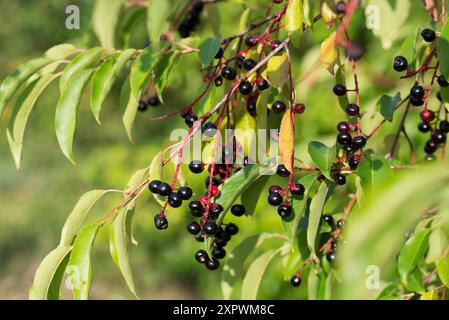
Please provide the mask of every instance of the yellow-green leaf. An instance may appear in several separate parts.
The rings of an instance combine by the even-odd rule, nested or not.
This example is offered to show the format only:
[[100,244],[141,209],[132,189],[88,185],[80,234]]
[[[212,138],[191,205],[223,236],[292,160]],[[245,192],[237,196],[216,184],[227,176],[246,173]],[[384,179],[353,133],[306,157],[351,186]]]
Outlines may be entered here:
[[289,66],[288,64],[287,55],[285,52],[281,55],[272,57],[268,62],[267,68],[265,72],[267,79],[273,87],[280,88],[285,84],[288,79]]
[[334,32],[321,44],[319,62],[332,74],[334,74],[334,66],[337,62],[339,57],[338,50],[336,44],[336,33]]
[[303,24],[303,0],[290,0],[286,13],[285,28],[289,35],[292,42],[294,46],[299,47]]
[[288,110],[289,111],[285,112],[281,122],[279,138],[279,149],[282,161],[284,165],[290,173],[294,172],[293,166],[294,144],[294,128],[292,122],[293,121],[292,117],[292,113]]

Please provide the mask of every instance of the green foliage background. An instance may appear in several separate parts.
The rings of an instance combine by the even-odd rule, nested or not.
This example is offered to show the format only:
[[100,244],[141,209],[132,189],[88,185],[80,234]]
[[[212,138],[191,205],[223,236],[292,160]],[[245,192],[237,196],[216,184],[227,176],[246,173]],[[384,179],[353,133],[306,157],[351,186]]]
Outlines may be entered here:
[[[0,299],[26,298],[36,267],[43,257],[56,245],[63,222],[78,198],[87,190],[103,188],[121,188],[136,169],[147,166],[153,157],[168,140],[170,129],[184,126],[180,117],[151,122],[149,118],[176,110],[193,100],[201,85],[200,63],[195,55],[187,55],[178,65],[171,76],[170,86],[165,94],[166,105],[139,115],[136,121],[135,145],[129,143],[121,122],[122,111],[118,107],[119,86],[109,96],[102,115],[103,123],[100,127],[92,117],[87,96],[81,104],[74,146],[77,164],[73,167],[60,152],[54,133],[54,110],[57,99],[56,81],[40,100],[30,120],[26,135],[22,171],[16,172],[5,138],[0,139]],[[183,231],[191,216],[185,209],[171,210],[170,228],[164,232],[154,230],[152,219],[158,208],[151,196],[143,195],[139,201],[134,224],[138,247],[133,249],[131,258],[137,290],[142,298],[221,299],[220,272],[208,272],[193,259],[193,252],[201,246]],[[0,21],[4,22],[0,32],[0,78],[2,79],[18,65],[41,54],[56,43],[71,42],[81,47],[90,47],[97,42],[90,29],[91,1],[36,1],[19,0],[0,2]],[[335,138],[336,120],[345,118],[331,90],[335,80],[323,68],[313,65],[317,59],[320,43],[330,33],[321,21],[312,32],[305,33],[301,49],[293,52],[296,78],[312,67],[317,69],[308,79],[298,84],[297,93],[308,108],[298,121],[297,136],[299,141],[297,154],[307,161],[307,143],[314,139],[331,144]],[[363,12],[359,9],[351,25],[352,38],[362,42],[367,52],[359,64],[359,72],[363,110],[374,109],[380,94],[402,92],[404,97],[410,84],[405,81],[399,84],[397,74],[393,73],[391,65],[402,39],[429,20],[420,3],[413,1],[414,14],[408,19],[392,48],[386,51],[381,46],[380,40],[364,27]],[[93,273],[91,298],[132,298],[119,272],[109,257],[107,229],[100,231],[93,253]],[[284,279],[284,272],[279,258],[275,258],[263,280],[258,298],[277,299],[298,299],[307,297],[306,288],[294,289]],[[241,232],[229,245],[229,250],[246,236],[266,231],[282,231],[281,222],[274,209],[267,207],[264,192],[253,218],[241,217],[238,222]],[[242,11],[234,4],[219,4],[222,20],[221,31],[224,37],[239,31],[236,23]],[[388,134],[397,128],[400,116],[396,114],[393,123],[387,123],[369,145],[380,155],[387,153]],[[69,3],[81,6],[81,31],[70,31],[65,28],[65,8]],[[422,149],[424,138],[417,133],[418,114],[414,113],[407,121],[407,129],[418,150]],[[121,198],[109,195],[95,207],[95,218],[104,216]],[[132,36],[133,47],[142,48],[146,40],[145,26],[144,21]],[[191,185],[196,189],[202,188],[203,178],[188,176]],[[409,158],[407,148],[400,148],[398,163]],[[202,22],[200,35],[211,34],[209,24]],[[335,198],[342,198],[344,193],[336,191]],[[269,181],[275,183],[276,176]]]

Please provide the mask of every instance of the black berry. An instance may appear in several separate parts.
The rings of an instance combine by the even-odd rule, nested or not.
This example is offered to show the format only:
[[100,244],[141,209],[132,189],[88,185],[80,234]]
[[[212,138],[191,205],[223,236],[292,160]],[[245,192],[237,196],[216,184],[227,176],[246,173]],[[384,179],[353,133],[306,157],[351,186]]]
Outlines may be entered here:
[[190,162],[189,167],[190,171],[193,173],[198,174],[202,172],[203,172],[204,168],[203,164],[199,161],[198,160],[194,160]]
[[300,184],[294,184],[291,189],[291,191],[290,191],[292,195],[299,196],[303,195],[305,191],[305,189],[304,185]]
[[161,183],[162,182],[158,180],[154,180],[150,182],[148,188],[149,186],[149,190],[153,193],[158,193],[158,187]]
[[357,156],[353,156],[349,158],[348,163],[351,169],[353,170],[357,169],[358,165],[359,165],[360,161]]
[[225,228],[225,233],[229,234],[230,235],[235,235],[237,234],[239,230],[237,226],[233,223],[228,223]]
[[204,208],[202,204],[198,201],[193,201],[189,203],[189,207],[193,215],[199,217],[204,213]]
[[278,193],[270,193],[268,197],[268,201],[270,205],[275,206],[279,206],[283,201],[283,200],[282,196]]
[[351,143],[352,139],[351,135],[348,133],[339,133],[337,136],[337,142],[342,145],[347,145]]
[[251,93],[252,91],[252,86],[250,82],[248,81],[242,81],[239,86],[239,90],[242,95],[247,95]]
[[290,278],[290,282],[293,287],[299,287],[301,284],[302,280],[300,276],[299,275],[295,275]]
[[344,14],[346,10],[346,3],[343,1],[339,1],[335,6],[335,13],[340,14]]
[[198,232],[195,236],[196,241],[200,242],[204,242],[205,238],[205,236],[203,232]]
[[226,255],[226,250],[221,247],[213,247],[211,252],[213,257],[216,259],[223,259]]
[[338,96],[342,96],[346,94],[347,93],[347,89],[345,85],[341,84],[336,84],[333,88],[333,90],[334,94]]
[[267,89],[269,88],[269,84],[268,83],[265,79],[261,78],[263,79],[259,79],[256,81],[258,90],[262,91]]
[[197,250],[195,254],[195,258],[198,262],[203,263],[208,259],[208,255],[206,251],[204,250]]
[[397,56],[396,58],[395,56],[393,67],[395,71],[400,72],[401,72],[407,69],[408,65],[408,63],[405,57],[401,56]]
[[245,39],[245,44],[249,47],[254,47],[257,43],[257,38],[253,36],[247,36]]
[[282,177],[286,177],[290,176],[290,173],[285,166],[281,164],[280,166],[279,164],[276,171],[278,175]]
[[428,154],[432,154],[437,150],[438,146],[436,142],[431,140],[428,140],[425,145],[424,151]]
[[247,105],[247,110],[248,112],[251,116],[256,117],[257,115],[257,103],[255,99],[249,99]]
[[150,97],[148,100],[148,104],[151,106],[158,106],[160,103],[160,101],[158,97],[156,96],[152,96],[154,97]]
[[445,120],[442,120],[439,125],[440,130],[445,133],[448,133],[449,131],[449,121]]
[[425,103],[424,102],[421,98],[417,98],[413,96],[412,97],[411,95],[410,100],[411,105],[418,107],[419,106],[421,106]]
[[284,102],[280,101],[276,101],[272,104],[272,108],[273,112],[278,113],[283,113],[285,112],[287,107],[286,106]]
[[187,225],[187,231],[192,234],[195,235],[201,231],[201,229],[200,225],[196,222],[192,222]]
[[236,59],[236,63],[237,67],[241,68],[243,65],[243,63],[245,59],[245,57],[241,55],[239,55]]
[[353,137],[352,144],[356,149],[360,149],[364,147],[365,146],[367,141],[365,137],[363,136],[358,136],[354,138]]
[[336,260],[336,256],[334,252],[329,252],[326,254],[326,258],[327,260],[330,264],[334,264]]
[[416,85],[411,88],[410,93],[411,97],[417,98],[418,99],[422,99],[424,96],[425,92],[423,87],[419,85]]
[[222,47],[221,46],[215,56],[215,59],[221,59],[223,57],[224,51]]
[[427,28],[423,30],[422,29],[421,35],[424,40],[424,41],[428,42],[432,42],[436,39],[436,35],[434,31],[431,29]]
[[171,190],[171,188],[169,184],[164,182],[161,182],[158,187],[158,191],[157,189],[158,194],[162,196],[166,196],[170,194]]
[[423,121],[419,123],[418,128],[419,131],[425,133],[430,131],[431,129],[431,127],[429,123],[425,121]]
[[215,135],[217,131],[217,128],[213,122],[208,122],[203,125],[202,130],[203,134],[208,137],[211,137]]
[[178,193],[181,199],[184,200],[189,200],[192,196],[193,193],[191,188],[187,187],[181,187],[178,189]]
[[154,216],[154,223],[157,229],[161,230],[169,228],[168,227],[168,222],[165,216],[158,214]]
[[279,215],[280,216],[284,218],[290,216],[290,215],[292,211],[292,207],[289,205],[283,204],[279,206],[277,211]]
[[191,128],[198,119],[197,116],[189,114],[185,118],[185,122],[187,126]]
[[437,131],[433,132],[431,137],[432,141],[437,142],[435,143],[440,144],[446,142],[446,135],[440,131]]
[[339,173],[336,173],[334,176],[334,180],[337,185],[345,185],[346,183],[346,178],[343,174]]
[[332,215],[328,214],[326,214],[322,216],[323,221],[325,221],[330,227],[334,227],[335,223]]
[[213,258],[214,259],[207,259],[205,262],[205,266],[206,264],[207,269],[211,270],[215,270],[219,268],[219,261]]
[[359,106],[355,104],[350,104],[346,106],[346,113],[351,116],[355,116],[359,115]]
[[211,222],[207,222],[203,227],[203,230],[206,234],[211,235],[217,232],[218,228],[216,224],[215,223],[210,221]]
[[234,80],[236,76],[236,72],[231,67],[227,66],[226,66],[222,68],[221,73],[222,77],[229,80]]
[[148,104],[145,102],[141,100],[140,102],[139,100],[138,106],[138,110],[141,112],[143,112],[147,110],[148,108]]
[[221,76],[217,76],[214,80],[215,86],[217,87],[221,86],[223,82],[223,78]]
[[239,217],[245,214],[246,210],[244,206],[240,204],[234,204],[231,208],[231,213],[234,215]]
[[176,192],[173,192],[168,195],[168,204],[173,208],[177,208],[181,206],[182,204],[182,199],[180,195]]
[[442,87],[448,87],[449,85],[449,84],[443,75],[439,75],[441,76],[438,76],[437,80],[439,85]]

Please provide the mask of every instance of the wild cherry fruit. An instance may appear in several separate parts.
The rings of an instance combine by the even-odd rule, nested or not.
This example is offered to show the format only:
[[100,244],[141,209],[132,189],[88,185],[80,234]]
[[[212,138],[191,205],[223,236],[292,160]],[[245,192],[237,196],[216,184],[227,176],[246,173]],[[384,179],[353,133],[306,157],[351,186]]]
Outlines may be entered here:
[[437,142],[435,143],[440,144],[446,142],[446,135],[440,131],[437,131],[433,132],[431,137],[432,141]]
[[253,99],[249,99],[247,105],[247,110],[250,115],[254,117],[258,116],[257,115],[257,102]]
[[323,221],[325,221],[330,227],[334,227],[335,223],[334,222],[333,216],[329,214],[326,214],[322,216]]
[[287,169],[282,163],[280,166],[279,164],[276,171],[278,175],[282,177],[286,177],[290,176],[290,172]]
[[302,281],[301,277],[299,275],[295,275],[290,278],[290,284],[294,287],[299,287],[301,285]]
[[178,189],[178,193],[181,199],[184,200],[188,200],[192,197],[193,193],[191,188],[187,187],[181,187]]
[[158,191],[157,189],[158,194],[162,196],[166,196],[170,194],[171,190],[171,188],[169,184],[164,182],[161,182],[158,187]]
[[226,255],[226,250],[224,248],[220,247],[213,247],[212,250],[212,256],[216,259],[223,259]]
[[225,228],[225,233],[229,234],[230,235],[235,235],[237,234],[239,230],[237,226],[233,223],[228,223]]
[[201,227],[200,226],[197,222],[193,221],[187,225],[187,231],[192,234],[194,235],[201,231]]
[[436,94],[437,99],[441,102],[442,102],[442,98],[441,93],[439,90]]
[[336,84],[333,88],[333,90],[334,94],[338,96],[342,96],[346,94],[347,93],[347,89],[345,85],[341,84]]
[[269,84],[268,83],[265,79],[261,78],[262,79],[257,79],[256,82],[258,90],[262,91],[265,90],[269,88]]
[[406,58],[402,56],[397,56],[396,58],[395,56],[393,67],[395,71],[400,72],[404,71],[407,69],[408,65],[408,63]]
[[336,256],[334,252],[332,250],[330,253],[329,251],[326,255],[326,257],[327,261],[331,264],[334,264],[336,260]]
[[160,103],[160,101],[158,97],[157,96],[153,96],[148,99],[148,104],[151,106],[158,106]]
[[203,172],[204,168],[203,164],[199,161],[198,160],[194,160],[190,162],[189,167],[190,171],[193,173],[198,174],[202,172]]
[[223,207],[219,204],[218,203],[214,203],[210,205],[209,210],[209,214],[210,214],[212,218],[216,219],[223,211]]
[[280,217],[281,216],[283,218],[290,216],[290,215],[292,211],[292,207],[290,205],[282,204],[278,207],[277,211]]
[[416,107],[422,106],[424,104],[424,100],[423,102],[422,98],[418,98],[413,96],[411,96],[410,99],[411,106],[412,105]]
[[231,235],[226,232],[225,231],[221,226],[220,228],[215,235],[214,239],[216,240],[221,239],[219,240],[224,240],[226,242],[230,240],[231,239]]
[[357,150],[363,148],[366,144],[367,141],[365,137],[363,136],[357,136],[352,140],[352,144]]
[[249,47],[254,47],[257,43],[257,38],[254,36],[247,36],[245,39],[245,44]]
[[245,214],[246,210],[244,206],[240,204],[234,204],[231,208],[231,213],[234,215],[239,217]]
[[344,152],[348,155],[352,155],[356,150],[351,144],[348,144],[343,147]]
[[445,133],[448,133],[449,131],[449,121],[445,120],[442,120],[439,125],[440,130]]
[[424,41],[428,42],[432,42],[436,39],[436,35],[434,31],[431,29],[427,28],[422,30],[421,35],[424,40]]
[[438,84],[442,87],[447,87],[449,86],[449,82],[447,82],[447,81],[443,75],[439,75],[441,76],[438,76],[437,80]]
[[432,154],[437,150],[438,146],[436,142],[431,140],[428,140],[425,145],[424,150],[427,154]]
[[282,196],[278,193],[270,193],[268,197],[268,201],[270,205],[275,206],[279,206],[283,201],[283,200]]
[[335,13],[340,14],[344,14],[346,10],[346,3],[343,1],[339,1],[335,6]]
[[251,70],[256,64],[256,62],[252,59],[247,59],[245,60],[244,60],[243,64],[243,68],[247,70]]
[[181,206],[182,204],[182,200],[180,196],[177,192],[171,192],[168,196],[168,204],[173,208],[177,208]]
[[245,60],[245,57],[243,55],[239,55],[236,59],[236,63],[237,67],[242,68],[244,60]]
[[423,121],[419,123],[418,128],[419,131],[425,133],[430,131],[431,129],[431,127],[429,123],[425,121]]
[[190,114],[185,117],[185,122],[187,126],[191,128],[198,119],[197,116],[193,115],[190,115]]
[[303,195],[305,191],[305,189],[304,185],[298,183],[293,185],[290,191],[292,195],[299,196]]
[[208,255],[206,251],[204,250],[197,250],[195,254],[195,258],[198,262],[203,263],[208,259]]
[[242,95],[247,95],[251,93],[252,91],[252,86],[250,82],[245,80],[246,81],[242,81],[239,86],[239,90]]
[[350,104],[346,106],[346,113],[351,116],[355,116],[359,115],[359,106],[355,104]]
[[201,217],[204,212],[204,208],[202,204],[198,201],[197,202],[196,200],[189,203],[189,207],[191,211],[194,216]]
[[424,121],[430,122],[430,121],[434,120],[435,116],[435,113],[433,111],[429,110],[423,110],[420,114],[421,119]]
[[350,131],[350,126],[348,122],[339,122],[337,125],[337,130],[342,133],[349,133]]
[[139,100],[138,106],[138,110],[141,112],[145,112],[148,108],[148,104],[141,100],[140,102]]
[[203,232],[198,232],[195,236],[195,240],[199,242],[204,242],[205,240],[205,236]]
[[229,80],[234,80],[236,76],[236,72],[231,67],[227,66],[226,66],[222,68],[221,73],[222,77]]
[[217,76],[214,80],[214,83],[216,87],[220,87],[221,86],[223,82],[223,78],[221,76]]
[[336,173],[334,176],[334,180],[337,185],[345,185],[346,183],[346,178],[343,174],[339,173]]
[[208,222],[203,226],[203,230],[206,234],[211,235],[217,232],[218,228],[215,222]]
[[219,268],[219,264],[218,260],[217,260],[214,258],[210,259],[207,259],[205,262],[205,266],[206,264],[207,269],[211,270],[215,270]]
[[214,58],[217,59],[221,59],[223,57],[224,51],[222,47],[220,47]]
[[279,193],[282,189],[283,188],[277,185],[272,185],[273,186],[270,186],[269,191],[270,195],[272,193]]
[[278,113],[283,113],[285,112],[287,107],[286,106],[284,102],[280,101],[276,101],[272,104],[272,108],[273,112]]
[[304,113],[305,109],[305,105],[302,103],[297,103],[296,105],[295,103],[293,110],[295,114],[300,114]]
[[158,187],[161,183],[162,182],[158,180],[154,180],[150,182],[148,188],[149,186],[149,190],[153,193],[157,193],[158,191]]
[[351,135],[348,133],[344,133],[340,132],[337,136],[337,142],[342,145],[347,145],[351,143],[352,139]]
[[213,122],[206,122],[202,128],[202,131],[205,136],[210,137],[214,136],[216,134],[217,130],[217,128]]
[[423,87],[419,85],[414,85],[410,90],[410,95],[418,99],[422,99],[424,96],[425,92]]
[[358,166],[360,162],[358,158],[359,157],[353,156],[351,157],[350,157],[348,161],[349,167],[353,170],[357,169]]
[[161,230],[169,228],[168,227],[168,222],[165,216],[158,214],[156,214],[154,218],[154,223],[157,229]]
[[345,224],[344,220],[340,219],[339,219],[336,224],[339,229],[342,229],[343,228]]

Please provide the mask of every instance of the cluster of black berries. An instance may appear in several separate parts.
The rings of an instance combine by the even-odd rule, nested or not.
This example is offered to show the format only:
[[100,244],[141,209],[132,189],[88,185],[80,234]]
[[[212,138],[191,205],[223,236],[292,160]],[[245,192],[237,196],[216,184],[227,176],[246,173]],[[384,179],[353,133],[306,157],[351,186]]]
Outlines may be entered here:
[[[284,197],[288,195],[288,191],[293,196],[302,196],[305,191],[305,187],[301,184],[295,183],[286,189],[284,189],[278,185],[273,185],[269,187],[268,203],[273,206],[277,206],[278,207],[277,211],[280,217],[286,218],[292,214],[292,208],[288,200],[284,201]],[[277,174],[282,177],[289,177],[290,173],[287,168],[283,165],[279,165],[277,168]]]
[[200,23],[200,15],[203,10],[204,6],[203,2],[201,1],[197,1],[199,2],[194,3],[191,10],[187,13],[185,17],[181,23],[178,28],[179,33],[182,38],[186,38],[190,36],[190,35]]
[[[398,72],[402,72],[408,69],[408,62],[406,58],[402,56],[396,56],[394,60],[393,67],[394,70]],[[433,42],[436,38],[436,34],[434,30],[426,28],[422,30],[421,35],[425,42]]]
[[430,132],[430,139],[425,143],[424,150],[427,155],[425,159],[431,160],[433,159],[433,155],[440,145],[445,143],[447,138],[447,134],[449,131],[449,121],[447,121],[447,114],[445,120],[440,120],[435,116],[435,112],[430,110],[423,110],[420,115],[422,120],[419,124],[418,128],[420,132],[426,133]]
[[138,106],[138,110],[142,112],[146,111],[147,110],[149,106],[155,107],[159,105],[160,103],[160,101],[158,97],[157,96],[153,96],[146,99],[140,99]]
[[[168,195],[168,204],[173,208],[177,208],[181,206],[183,200],[188,200],[192,197],[193,191],[188,187],[181,187],[175,191],[168,183],[157,180],[154,180],[149,183],[148,187],[151,192],[159,195],[164,197]],[[168,222],[163,212],[161,212],[155,216],[154,221],[156,228],[161,230],[168,228]]]
[[[340,219],[335,223],[333,216],[329,214],[326,214],[322,216],[322,220],[328,224],[332,229],[332,233],[333,232],[337,229],[341,230],[344,226],[344,220]],[[329,248],[326,253],[326,257],[327,261],[331,264],[334,264],[336,260],[337,243],[335,238],[331,243]]]

